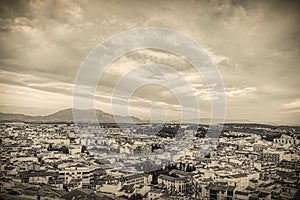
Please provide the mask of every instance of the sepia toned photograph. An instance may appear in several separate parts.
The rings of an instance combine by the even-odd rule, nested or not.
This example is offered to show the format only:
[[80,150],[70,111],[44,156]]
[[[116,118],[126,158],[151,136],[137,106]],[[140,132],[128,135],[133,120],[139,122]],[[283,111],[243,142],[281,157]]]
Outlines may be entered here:
[[300,13],[300,1],[294,0],[0,0],[0,196],[0,200],[271,200],[300,200]]

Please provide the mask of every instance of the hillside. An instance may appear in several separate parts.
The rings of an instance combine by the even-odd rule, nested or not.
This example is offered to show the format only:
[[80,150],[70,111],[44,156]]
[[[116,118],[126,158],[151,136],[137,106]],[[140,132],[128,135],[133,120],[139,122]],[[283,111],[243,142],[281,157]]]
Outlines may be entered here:
[[[44,116],[32,116],[21,114],[0,113],[0,122],[34,122],[39,123],[43,122],[48,123],[62,123],[60,122],[70,123],[74,122],[73,115],[73,111],[78,116],[76,121],[81,122],[95,122],[91,116],[92,116],[94,110],[84,110],[74,109],[74,110],[70,108],[71,109],[67,109],[61,110],[52,114]],[[114,123],[115,121],[113,115],[110,114],[102,111],[103,110],[96,110],[96,115],[98,119],[99,122],[104,123]],[[130,118],[133,122],[137,123],[139,123],[142,121],[136,117],[131,117],[115,116],[115,118],[119,122],[126,123],[130,123]]]

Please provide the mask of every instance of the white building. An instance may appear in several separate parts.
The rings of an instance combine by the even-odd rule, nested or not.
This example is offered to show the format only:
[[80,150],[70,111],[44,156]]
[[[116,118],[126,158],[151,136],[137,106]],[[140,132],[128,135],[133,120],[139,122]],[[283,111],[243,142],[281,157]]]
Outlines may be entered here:
[[284,145],[298,145],[300,143],[299,139],[298,139],[295,137],[290,136],[288,135],[282,134],[280,138],[276,138],[272,140],[274,141],[272,142]]

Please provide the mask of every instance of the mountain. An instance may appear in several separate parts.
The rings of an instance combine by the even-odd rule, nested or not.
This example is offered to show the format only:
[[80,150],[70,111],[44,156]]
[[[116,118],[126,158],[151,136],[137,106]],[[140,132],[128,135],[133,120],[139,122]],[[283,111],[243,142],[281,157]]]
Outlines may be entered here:
[[34,121],[40,117],[42,116],[30,116],[22,114],[14,114],[4,113],[0,113],[0,121],[3,122],[30,122]]
[[[0,122],[32,122],[39,123],[43,122],[50,123],[70,123],[74,122],[73,114],[76,114],[76,121],[79,122],[84,122],[88,123],[89,122],[94,123],[100,121],[98,122],[105,123],[114,123],[116,118],[116,122],[121,123],[130,123],[132,119],[133,123],[140,123],[142,122],[139,118],[135,117],[128,117],[118,116],[118,115],[114,117],[113,115],[102,111],[103,110],[89,110],[71,109],[72,108],[68,109],[61,110],[52,114],[44,116],[31,116],[22,114],[18,114],[0,113]],[[98,121],[95,121],[93,117],[92,117],[95,111]]]
[[[104,123],[112,123],[116,122],[119,123],[130,123],[132,122],[140,124],[141,123],[149,123],[149,121],[143,121],[136,117],[112,116],[114,115],[101,111],[103,110],[88,110],[73,109],[64,109],[49,115],[43,116],[31,116],[22,114],[0,113],[0,122],[21,122],[44,123],[70,123],[74,122],[73,116],[73,112],[76,113],[77,118],[76,122],[95,123],[99,122]],[[225,124],[235,123],[238,124],[252,124],[255,123],[248,120],[238,120],[226,119]],[[194,123],[198,121],[201,124],[210,124],[210,118],[201,118],[197,120],[186,120],[181,123]],[[264,122],[264,124],[277,125],[284,125],[282,124],[288,125],[285,123],[278,123]],[[94,113],[95,111],[97,118],[100,121],[96,121],[91,117]],[[173,121],[168,121],[168,123],[180,123],[176,120],[171,120]],[[164,121],[157,120],[152,123],[164,123]],[[262,124],[263,122],[257,123]],[[295,124],[290,125],[295,126]]]

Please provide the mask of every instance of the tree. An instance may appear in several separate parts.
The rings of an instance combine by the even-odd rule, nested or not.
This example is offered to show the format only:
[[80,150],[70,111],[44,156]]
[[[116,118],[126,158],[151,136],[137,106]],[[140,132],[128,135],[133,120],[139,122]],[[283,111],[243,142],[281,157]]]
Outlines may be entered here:
[[52,143],[50,143],[47,149],[48,151],[52,151],[53,147]]
[[61,151],[65,154],[69,154],[69,149],[65,146],[63,146],[58,150]]
[[81,152],[81,153],[85,153],[87,151],[87,147],[84,145],[82,145]]
[[140,195],[142,194],[136,194],[132,195],[129,199],[132,200],[141,200],[144,198]]

